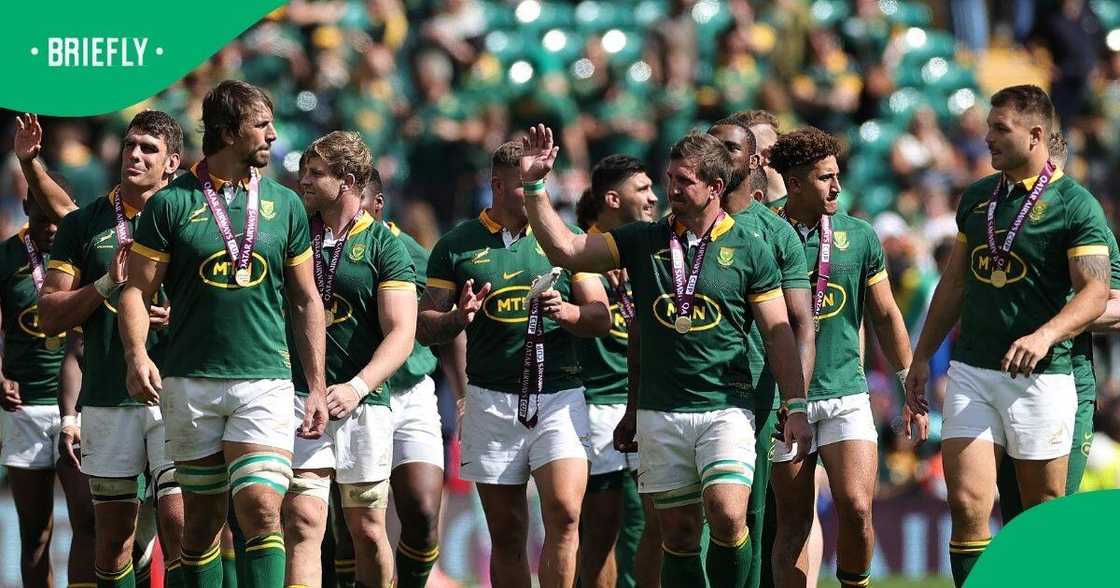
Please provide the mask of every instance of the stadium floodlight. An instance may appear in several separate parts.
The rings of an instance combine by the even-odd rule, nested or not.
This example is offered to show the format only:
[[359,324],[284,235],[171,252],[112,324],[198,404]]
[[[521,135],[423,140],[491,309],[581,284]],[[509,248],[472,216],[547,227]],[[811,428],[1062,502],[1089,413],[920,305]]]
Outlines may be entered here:
[[591,78],[594,74],[596,69],[594,64],[590,59],[585,57],[578,60],[572,65],[572,74],[575,78],[583,80]]
[[511,65],[509,71],[509,79],[516,84],[523,84],[529,81],[534,76],[534,68],[528,61],[520,60]]
[[283,168],[288,172],[294,174],[299,172],[299,165],[302,153],[298,151],[290,151],[283,157],[282,164]]
[[509,48],[511,43],[509,35],[505,31],[495,30],[486,35],[484,42],[487,50],[492,53],[497,54],[503,53]]
[[550,52],[555,53],[564,50],[568,43],[568,38],[564,31],[557,29],[552,29],[545,34],[542,41],[545,49]]
[[296,105],[298,109],[304,112],[309,112],[315,110],[318,105],[318,98],[313,92],[306,90],[299,92],[296,98]]
[[962,88],[953,93],[948,100],[948,108],[951,114],[958,116],[962,114],[967,110],[976,104],[977,99],[974,90],[967,88]]
[[538,0],[524,0],[518,4],[515,10],[515,15],[518,21],[525,24],[536,21],[540,17],[542,10],[542,6]]
[[927,36],[926,31],[918,27],[910,27],[906,32],[904,37],[907,47],[911,49],[915,49],[923,47],[927,41]]
[[644,61],[637,61],[628,68],[628,75],[633,82],[640,83],[645,83],[651,78],[652,70],[649,64]]
[[691,12],[692,19],[698,24],[706,24],[711,21],[714,17],[718,15],[721,9],[719,3],[715,0],[701,0],[694,5]]
[[1106,43],[1109,49],[1115,52],[1120,51],[1120,29],[1113,29],[1106,35]]
[[900,8],[897,0],[879,0],[878,5],[880,10],[885,16],[890,17],[894,16]]
[[599,17],[601,12],[601,8],[599,3],[593,0],[585,0],[577,5],[575,12],[576,20],[582,23],[594,23]]
[[601,41],[601,45],[604,50],[611,54],[615,54],[621,51],[626,47],[628,40],[626,34],[619,29],[611,29],[604,34]]
[[926,84],[930,84],[939,80],[947,74],[949,70],[949,64],[947,60],[942,57],[934,57],[928,61],[921,69],[921,75],[922,79]]
[[862,142],[867,143],[873,143],[879,139],[882,135],[882,130],[880,124],[874,120],[870,120],[859,126],[859,135]]

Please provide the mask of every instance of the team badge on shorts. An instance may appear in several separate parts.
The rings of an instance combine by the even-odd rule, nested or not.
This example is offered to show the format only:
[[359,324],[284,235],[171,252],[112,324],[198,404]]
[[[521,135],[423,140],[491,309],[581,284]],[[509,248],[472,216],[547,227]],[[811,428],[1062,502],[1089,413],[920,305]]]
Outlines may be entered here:
[[366,250],[366,245],[361,243],[355,243],[351,248],[348,254],[349,259],[353,262],[359,262],[362,260]]
[[273,220],[276,216],[275,206],[273,201],[263,200],[260,203],[260,212],[263,217],[268,220]]
[[718,253],[717,262],[723,266],[730,266],[734,261],[735,248],[727,247],[721,247]]
[[849,247],[849,243],[848,236],[846,231],[834,231],[834,243],[838,250],[845,250]]

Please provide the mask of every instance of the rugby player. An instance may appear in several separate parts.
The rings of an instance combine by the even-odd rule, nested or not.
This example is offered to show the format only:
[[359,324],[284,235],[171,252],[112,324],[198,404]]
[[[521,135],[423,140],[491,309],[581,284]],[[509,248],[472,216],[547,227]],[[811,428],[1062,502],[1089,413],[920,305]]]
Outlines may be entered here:
[[552,265],[527,225],[520,168],[525,152],[520,141],[501,145],[492,156],[493,206],[444,235],[433,249],[417,332],[421,345],[447,343],[466,330],[468,383],[462,427],[461,478],[476,482],[492,539],[491,580],[497,586],[529,586],[530,578],[526,547],[528,528],[527,482],[532,475],[540,497],[545,536],[539,571],[541,586],[572,586],[577,576],[578,527],[588,474],[588,413],[572,336],[606,336],[611,328],[607,296],[597,276],[561,273],[551,289],[530,301],[527,296],[536,277],[551,275]]
[[[182,531],[182,502],[171,459],[166,455],[164,422],[159,407],[142,405],[127,395],[124,356],[117,325],[119,291],[127,275],[125,261],[140,214],[153,195],[167,184],[179,167],[182,148],[182,131],[176,120],[159,110],[138,113],[129,124],[122,144],[120,182],[104,197],[79,210],[61,186],[53,181],[33,155],[22,165],[32,194],[39,198],[45,212],[62,220],[40,297],[42,329],[47,333],[59,333],[81,326],[84,342],[82,386],[78,403],[82,408],[81,427],[68,428],[72,441],[81,443],[81,469],[88,477],[96,520],[96,569],[101,585],[125,586],[137,581],[132,556],[140,498],[138,477],[148,471],[157,490],[159,529],[169,584],[176,585],[182,580],[177,569]],[[160,358],[162,330],[169,322],[169,307],[154,303],[146,314],[153,331],[146,341],[156,358]],[[42,132],[34,115],[24,115],[17,141],[27,156],[40,148]]]
[[[797,352],[780,287],[782,279],[768,245],[719,206],[734,164],[720,141],[708,135],[689,135],[673,146],[669,157],[668,192],[673,214],[660,222],[632,223],[605,234],[577,235],[565,226],[552,207],[541,181],[551,169],[559,149],[553,143],[551,130],[539,124],[526,139],[526,155],[521,167],[530,222],[551,259],[574,271],[602,272],[625,267],[631,282],[640,340],[641,368],[637,406],[630,406],[622,422],[636,425],[639,454],[639,490],[653,496],[663,538],[662,586],[703,585],[726,586],[744,586],[749,579],[752,557],[746,518],[754,461],[752,378],[746,358],[751,320],[759,323],[783,398],[804,400],[804,384],[796,357]],[[786,421],[785,440],[806,449],[811,435],[803,413],[795,413]],[[705,570],[700,557],[700,535],[704,517],[712,529]]]
[[1101,315],[1109,295],[1110,270],[1108,228],[1101,207],[1092,194],[1053,165],[1047,141],[1056,124],[1053,105],[1046,93],[1035,85],[1005,87],[992,97],[986,138],[997,173],[975,183],[964,192],[957,215],[959,235],[931,303],[907,383],[908,403],[915,412],[925,411],[930,358],[959,318],[960,330],[950,363],[948,388],[943,410],[942,448],[951,517],[950,560],[955,583],[960,587],[990,541],[988,522],[995,496],[998,463],[1005,453],[1013,459],[1024,509],[1065,495],[1070,448],[1078,407],[1076,382],[1071,369],[1071,339]]
[[[322,579],[320,549],[326,529],[331,477],[338,481],[344,516],[354,544],[357,581],[364,586],[391,586],[393,579],[393,560],[385,526],[393,443],[387,379],[403,364],[413,349],[417,311],[413,266],[403,243],[362,208],[362,192],[373,170],[372,155],[356,133],[335,131],[312,142],[302,154],[299,177],[301,192],[311,217],[310,226],[316,281],[327,315],[326,380],[334,383],[328,387],[326,401],[331,420],[324,435],[316,439],[295,439],[292,464],[295,475],[282,507],[288,554],[287,585],[318,586]],[[303,418],[308,388],[298,356],[293,363],[296,419]]]
[[[316,286],[305,211],[297,195],[258,172],[269,162],[271,144],[275,139],[271,101],[263,91],[242,81],[223,81],[204,97],[202,114],[204,159],[151,199],[135,232],[128,268],[128,282],[121,295],[120,329],[125,351],[129,395],[144,404],[160,404],[167,422],[167,455],[176,462],[176,477],[183,490],[185,521],[181,567],[188,586],[214,586],[223,576],[218,537],[227,513],[227,496],[231,491],[237,520],[246,538],[246,574],[247,586],[282,586],[285,576],[285,551],[279,509],[292,475],[290,458],[294,439],[292,364],[284,330],[288,321],[309,391],[298,435],[314,439],[323,433],[327,417],[324,376],[324,309]],[[163,283],[178,316],[169,329],[165,359],[158,368],[145,347],[149,301]]]
[[[609,297],[612,323],[608,337],[578,340],[576,344],[584,383],[591,430],[590,473],[582,510],[580,566],[581,586],[614,588],[621,572],[642,575],[644,571],[633,562],[616,561],[615,547],[623,524],[625,488],[630,471],[637,471],[636,455],[620,452],[613,447],[613,432],[626,409],[628,373],[627,368],[628,326],[633,317],[633,303],[629,283],[624,272],[616,271],[600,275],[600,280]],[[604,233],[632,222],[649,222],[653,220],[657,199],[652,189],[652,181],[640,160],[624,155],[611,155],[598,162],[592,170],[590,189],[584,192],[577,205],[577,218],[580,228],[592,233]],[[638,521],[626,521],[627,525],[643,525],[639,516]]]

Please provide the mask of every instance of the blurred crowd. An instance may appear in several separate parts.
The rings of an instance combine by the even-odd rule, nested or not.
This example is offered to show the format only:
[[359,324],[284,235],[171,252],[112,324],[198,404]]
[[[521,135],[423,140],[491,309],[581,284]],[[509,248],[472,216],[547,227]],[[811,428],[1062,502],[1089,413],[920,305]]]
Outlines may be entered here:
[[[915,340],[956,229],[953,215],[961,188],[991,172],[985,139],[986,97],[1004,84],[1036,82],[1051,90],[1070,150],[1065,170],[1095,193],[1113,220],[1120,195],[1120,19],[1120,0],[582,0],[293,0],[256,24],[179,82],[153,98],[120,112],[83,119],[44,118],[46,162],[65,179],[81,204],[106,193],[118,172],[120,135],[133,114],[148,107],[168,111],[183,124],[187,164],[201,158],[201,100],[220,79],[240,78],[269,90],[274,102],[278,138],[267,173],[293,186],[301,150],[314,138],[335,128],[359,131],[374,152],[386,186],[388,214],[427,247],[458,221],[474,215],[489,203],[489,152],[520,129],[541,121],[560,132],[561,162],[550,189],[568,215],[588,182],[591,164],[607,154],[624,153],[646,160],[658,181],[670,144],[688,131],[743,109],[765,109],[776,115],[784,131],[811,124],[839,136],[845,144],[842,201],[850,213],[870,219],[883,242],[895,295]],[[914,449],[898,429],[899,392],[887,364],[869,340],[866,363],[882,439],[880,493],[943,492],[937,438]],[[1120,487],[1120,341],[1098,338],[1097,377],[1101,381],[1097,436],[1084,489]],[[26,191],[11,149],[15,113],[0,111],[0,235],[11,235],[23,223],[20,201]],[[943,395],[949,344],[935,361],[934,407]]]

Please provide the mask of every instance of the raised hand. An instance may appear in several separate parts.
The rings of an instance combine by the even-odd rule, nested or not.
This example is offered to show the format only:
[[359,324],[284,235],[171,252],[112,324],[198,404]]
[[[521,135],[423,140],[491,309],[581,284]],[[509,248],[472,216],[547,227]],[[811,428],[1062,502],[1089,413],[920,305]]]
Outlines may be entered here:
[[461,292],[459,301],[456,309],[458,314],[459,323],[464,326],[470,324],[474,319],[477,312],[481,309],[484,302],[491,289],[491,284],[488,282],[484,284],[478,292],[474,292],[473,287],[473,279],[468,279],[464,285]]
[[521,182],[535,182],[546,177],[553,168],[559,152],[559,148],[554,142],[552,129],[542,124],[538,124],[528,130],[528,135],[522,138],[523,154],[520,162]]
[[16,117],[17,130],[14,142],[14,151],[18,159],[25,163],[31,161],[40,154],[43,133],[36,114],[25,113]]

